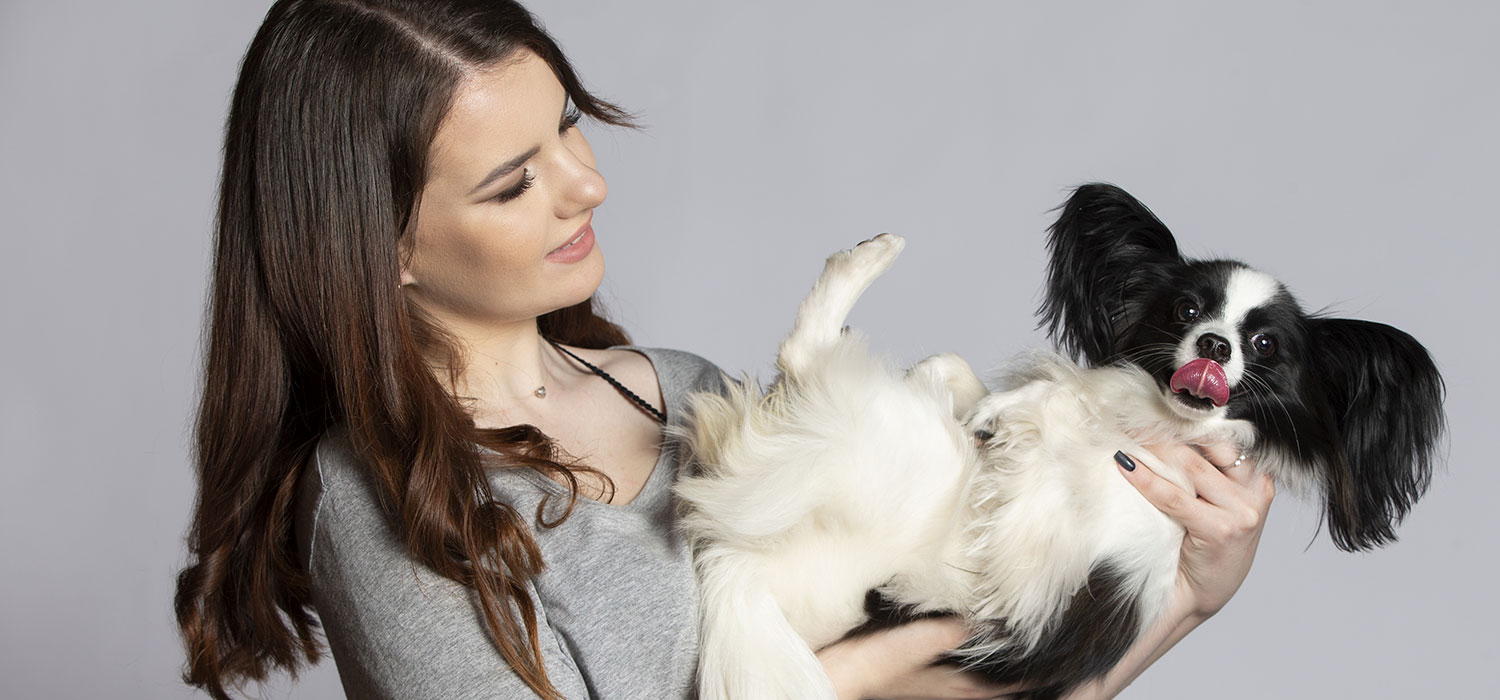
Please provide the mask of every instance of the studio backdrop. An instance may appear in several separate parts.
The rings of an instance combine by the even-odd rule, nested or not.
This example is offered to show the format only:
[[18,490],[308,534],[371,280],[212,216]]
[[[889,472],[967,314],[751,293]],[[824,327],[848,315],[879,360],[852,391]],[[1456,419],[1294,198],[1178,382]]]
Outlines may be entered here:
[[[1490,692],[1497,641],[1496,415],[1496,193],[1500,191],[1499,5],[1485,2],[834,2],[670,0],[575,2],[531,2],[592,89],[639,115],[641,131],[585,126],[610,190],[593,223],[609,269],[601,298],[640,344],[693,350],[729,370],[770,380],[774,351],[827,254],[885,230],[906,236],[907,252],[861,301],[850,321],[898,364],[953,350],[987,371],[1047,342],[1035,328],[1045,229],[1071,186],[1096,179],[1120,184],[1152,207],[1191,255],[1240,258],[1283,279],[1307,306],[1392,324],[1424,341],[1447,378],[1450,427],[1443,468],[1390,547],[1367,554],[1343,554],[1330,545],[1314,507],[1282,493],[1273,507],[1255,567],[1235,600],[1140,677],[1124,698],[1474,697]],[[269,3],[263,0],[6,0],[0,7],[0,262],[0,373],[0,562],[0,696],[11,698],[188,698],[170,604],[194,491],[188,449],[196,386],[221,131],[238,62]],[[332,662],[261,689],[267,699],[340,697]]]

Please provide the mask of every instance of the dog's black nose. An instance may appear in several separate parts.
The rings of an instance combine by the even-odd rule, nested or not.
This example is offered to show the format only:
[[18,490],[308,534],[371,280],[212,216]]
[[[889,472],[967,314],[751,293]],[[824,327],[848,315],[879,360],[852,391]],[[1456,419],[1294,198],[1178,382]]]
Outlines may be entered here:
[[1221,364],[1227,362],[1231,356],[1231,346],[1225,338],[1215,334],[1205,334],[1198,339],[1197,346],[1199,357],[1210,359]]

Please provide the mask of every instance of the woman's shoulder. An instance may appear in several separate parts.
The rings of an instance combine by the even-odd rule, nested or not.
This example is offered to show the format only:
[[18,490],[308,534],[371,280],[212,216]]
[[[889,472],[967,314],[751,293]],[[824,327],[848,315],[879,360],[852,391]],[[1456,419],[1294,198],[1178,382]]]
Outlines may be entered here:
[[621,361],[648,362],[647,371],[653,370],[664,394],[681,395],[689,392],[708,391],[721,392],[728,378],[716,364],[692,352],[673,349],[628,345],[610,348],[641,359]]
[[373,485],[370,481],[370,474],[352,446],[349,435],[343,426],[336,425],[323,432],[304,467],[303,485],[319,494],[334,493],[340,497],[374,497]]
[[304,563],[312,562],[320,539],[319,533],[344,541],[352,537],[359,540],[358,549],[400,551],[400,543],[380,508],[373,477],[353,448],[345,430],[336,425],[322,435],[303,468],[297,499],[295,529]]

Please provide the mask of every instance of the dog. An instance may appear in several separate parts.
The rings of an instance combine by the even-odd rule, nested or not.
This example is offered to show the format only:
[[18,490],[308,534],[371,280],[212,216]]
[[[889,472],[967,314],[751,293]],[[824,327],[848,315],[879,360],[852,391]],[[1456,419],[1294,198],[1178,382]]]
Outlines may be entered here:
[[1036,353],[1012,366],[994,392],[956,355],[938,355],[899,373],[843,323],[863,291],[894,262],[905,243],[887,233],[831,257],[777,354],[778,377],[763,393],[752,380],[732,385],[725,394],[695,394],[679,436],[696,466],[677,485],[682,528],[693,550],[701,597],[700,695],[706,700],[835,697],[813,651],[881,618],[888,623],[941,612],[967,619],[972,635],[948,660],[1002,683],[1025,682],[1030,698],[1055,698],[1106,672],[1164,611],[1174,585],[1184,529],[1145,500],[1113,466],[1117,450],[1140,456],[1155,473],[1191,491],[1186,473],[1151,456],[1142,443],[1231,440],[1285,488],[1323,501],[1325,522],[1337,547],[1363,551],[1395,540],[1394,529],[1428,487],[1444,425],[1442,379],[1428,352],[1413,337],[1388,325],[1309,314],[1277,280],[1238,261],[1185,259],[1167,227],[1139,201],[1113,185],[1087,184],[1074,190],[1048,234],[1049,265],[1040,322],[1062,353]]

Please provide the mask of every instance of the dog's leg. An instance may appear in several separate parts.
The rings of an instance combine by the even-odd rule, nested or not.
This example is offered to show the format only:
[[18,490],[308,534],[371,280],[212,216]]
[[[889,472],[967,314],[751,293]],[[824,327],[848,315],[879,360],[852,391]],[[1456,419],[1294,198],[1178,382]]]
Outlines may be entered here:
[[823,273],[810,293],[801,304],[793,331],[781,345],[778,354],[778,369],[786,376],[794,376],[811,365],[812,358],[819,350],[834,345],[841,335],[845,320],[858,299],[873,281],[889,268],[904,247],[904,239],[891,234],[882,234],[858,245],[853,249],[837,253],[827,259]]
[[988,388],[963,358],[953,353],[943,353],[926,358],[912,367],[908,372],[908,378],[931,383],[936,386],[945,386],[952,399],[952,412],[955,418],[961,420],[966,417],[978,402],[989,393]]
[[1029,406],[1036,410],[1045,405],[1056,386],[1054,382],[1044,379],[1039,379],[1009,390],[986,394],[976,401],[969,413],[961,417],[967,428],[980,436],[987,435],[991,436],[1003,433],[1003,423],[1007,420],[1006,415],[1017,406]]
[[699,556],[699,586],[702,597],[698,677],[700,700],[835,700],[835,690],[811,649],[793,629],[765,584],[767,576],[740,554],[708,552]]

